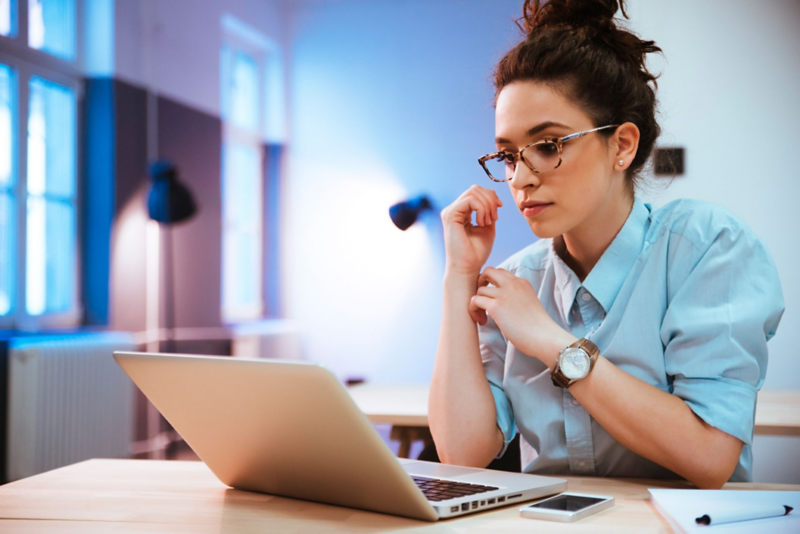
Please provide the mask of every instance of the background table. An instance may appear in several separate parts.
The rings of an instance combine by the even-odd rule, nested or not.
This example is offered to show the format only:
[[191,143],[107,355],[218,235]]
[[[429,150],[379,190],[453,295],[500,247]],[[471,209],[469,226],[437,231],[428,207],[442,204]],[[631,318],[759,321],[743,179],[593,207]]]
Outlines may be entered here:
[[[143,460],[90,460],[0,486],[0,533],[55,533],[155,532],[240,533],[285,532],[383,532],[401,529],[405,532],[468,532],[472,531],[525,532],[670,532],[669,526],[649,501],[647,488],[687,488],[689,483],[678,481],[650,481],[639,479],[613,479],[593,477],[567,477],[569,490],[614,496],[617,502],[613,507],[573,524],[564,524],[520,518],[517,505],[436,523],[429,523],[357,510],[231,489],[219,482],[202,462]],[[726,489],[747,489],[800,490],[800,486],[738,483],[725,485]]]
[[[400,442],[398,456],[407,458],[412,441],[421,440],[427,445],[432,442],[428,426],[428,385],[388,385],[362,384],[349,388],[350,395],[359,407],[374,424],[392,424],[391,438]],[[800,391],[764,390],[759,393],[758,398],[754,431],[756,435],[789,436],[800,436]]]

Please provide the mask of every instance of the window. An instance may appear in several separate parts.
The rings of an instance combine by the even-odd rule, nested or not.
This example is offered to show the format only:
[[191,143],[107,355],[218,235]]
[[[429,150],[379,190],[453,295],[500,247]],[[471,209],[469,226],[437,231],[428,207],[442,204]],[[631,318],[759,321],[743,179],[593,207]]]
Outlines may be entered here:
[[221,65],[222,83],[223,149],[222,160],[223,237],[222,248],[222,316],[225,321],[247,320],[260,318],[263,312],[262,285],[263,168],[262,125],[263,61],[259,51],[233,39],[229,39],[222,49]]
[[33,316],[68,312],[74,307],[76,279],[75,264],[76,252],[76,105],[74,92],[65,87],[34,76],[29,83],[29,105],[27,159],[26,313]]
[[13,34],[13,20],[12,15],[14,12],[12,5],[13,0],[0,0],[0,35],[5,36],[9,36]]
[[[76,66],[76,0],[0,0],[0,32],[3,36],[4,52],[0,66],[0,326],[30,329],[57,326],[71,326],[79,323],[77,226],[78,222],[77,182],[78,126],[77,122],[78,94],[81,78]],[[16,27],[16,21],[20,19],[28,23]],[[27,10],[27,18],[19,16],[22,9]]]
[[75,0],[28,0],[28,43],[31,48],[42,50],[66,60],[72,60],[75,55],[76,41],[75,37],[76,27],[76,9]]
[[[258,319],[266,313],[278,315],[276,287],[277,222],[279,167],[274,161],[284,140],[283,72],[280,49],[275,43],[240,21],[225,14],[222,20],[224,43],[221,52],[221,95],[223,127],[222,182],[223,211],[222,276],[222,315],[225,322]],[[270,207],[270,213],[265,213],[265,199]]]
[[12,100],[13,74],[8,66],[0,64],[0,316],[7,316],[11,311],[13,302],[15,298],[15,278],[14,274],[15,266],[15,210],[16,202],[14,194],[14,158],[13,135],[13,113],[15,106]]

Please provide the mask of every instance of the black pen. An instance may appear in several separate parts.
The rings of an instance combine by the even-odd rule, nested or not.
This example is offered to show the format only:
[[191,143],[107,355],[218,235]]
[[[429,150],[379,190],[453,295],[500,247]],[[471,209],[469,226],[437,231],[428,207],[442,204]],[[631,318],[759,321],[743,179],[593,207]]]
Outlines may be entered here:
[[761,505],[759,506],[747,506],[733,510],[716,512],[711,515],[706,514],[700,517],[696,518],[696,523],[700,525],[707,525],[737,522],[788,515],[794,508],[786,505]]

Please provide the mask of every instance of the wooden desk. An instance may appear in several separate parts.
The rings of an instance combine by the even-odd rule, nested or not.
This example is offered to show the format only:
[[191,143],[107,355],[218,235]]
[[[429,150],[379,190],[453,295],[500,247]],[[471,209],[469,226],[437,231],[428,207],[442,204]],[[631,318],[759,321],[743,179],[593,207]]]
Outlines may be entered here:
[[[616,498],[615,506],[572,525],[520,518],[517,505],[437,523],[429,523],[368,512],[230,489],[219,482],[202,462],[188,462],[145,460],[90,460],[21,480],[0,487],[0,533],[48,533],[153,532],[243,533],[278,532],[383,532],[394,530],[437,532],[495,531],[518,532],[670,532],[668,524],[658,513],[648,498],[647,487],[687,488],[687,483],[628,479],[610,479],[583,477],[567,477],[570,491],[612,495]],[[800,490],[800,486],[738,483],[725,485],[727,489]]]
[[[348,388],[351,396],[359,407],[374,424],[392,424],[391,439],[400,441],[398,456],[407,458],[411,443],[421,439],[426,445],[432,441],[428,427],[428,385],[386,385],[362,384]],[[800,437],[800,391],[763,390],[759,393],[756,413],[754,434],[759,435],[786,436]]]
[[426,446],[433,442],[428,426],[428,398],[429,388],[428,384],[420,385],[387,385],[361,384],[348,388],[349,393],[362,412],[375,424],[392,424],[390,439],[400,442],[398,457],[408,458],[411,444],[415,441],[421,440]]
[[800,437],[800,391],[783,390],[763,390],[758,394],[758,399],[755,420],[755,435],[790,436]]

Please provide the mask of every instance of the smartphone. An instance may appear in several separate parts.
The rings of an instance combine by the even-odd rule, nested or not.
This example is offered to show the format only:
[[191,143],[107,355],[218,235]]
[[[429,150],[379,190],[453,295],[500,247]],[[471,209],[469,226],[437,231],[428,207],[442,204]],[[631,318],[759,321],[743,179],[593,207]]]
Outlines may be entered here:
[[565,522],[573,522],[613,506],[614,502],[614,497],[571,493],[563,493],[558,495],[521,508],[520,512],[522,517],[545,520]]

